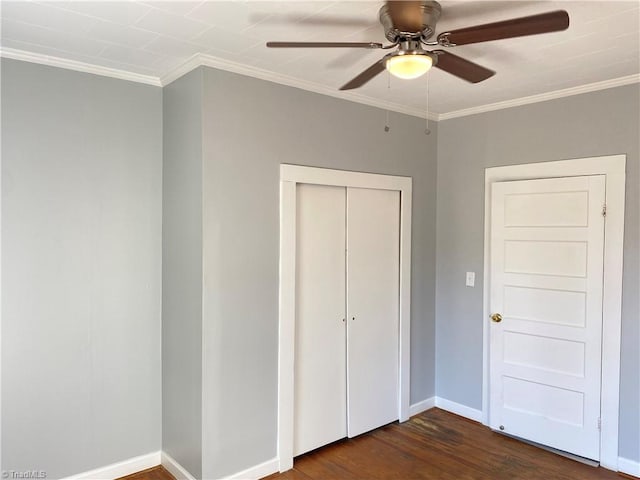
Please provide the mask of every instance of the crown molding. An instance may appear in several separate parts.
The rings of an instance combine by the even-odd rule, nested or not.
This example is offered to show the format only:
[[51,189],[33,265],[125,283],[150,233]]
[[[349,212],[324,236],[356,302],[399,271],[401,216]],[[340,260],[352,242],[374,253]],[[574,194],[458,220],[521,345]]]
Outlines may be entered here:
[[161,86],[160,79],[153,76],[134,73],[129,71],[111,68],[68,59],[15,49],[2,47],[0,50],[0,57],[40,64],[104,76],[156,86]]
[[544,93],[500,102],[493,103],[465,109],[444,113],[438,115],[438,120],[443,120],[460,117],[497,110],[525,105],[586,93],[617,87],[636,83],[640,83],[640,74],[633,74],[627,76],[559,90]]
[[0,57],[41,64],[162,87],[167,85],[200,66],[206,66],[301,89],[341,99],[413,116],[438,121],[551,100],[640,82],[640,74],[634,74],[609,80],[544,93],[440,114],[410,107],[403,105],[374,98],[354,92],[339,91],[327,86],[262,69],[204,54],[195,54],[186,61],[160,77],[139,74],[123,70],[10,48],[0,48]]
[[[200,66],[204,66],[252,77],[317,93],[400,113],[422,118],[426,118],[426,111],[391,102],[384,101],[353,92],[338,91],[334,88],[256,67],[246,65],[206,54],[198,54],[160,78],[161,84],[166,85],[176,80],[190,71]],[[437,120],[437,115],[430,113],[428,119]]]
[[163,87],[169,84],[183,76],[202,65],[202,54],[197,53],[193,55],[183,63],[165,73],[165,74],[159,77],[159,81],[161,86]]

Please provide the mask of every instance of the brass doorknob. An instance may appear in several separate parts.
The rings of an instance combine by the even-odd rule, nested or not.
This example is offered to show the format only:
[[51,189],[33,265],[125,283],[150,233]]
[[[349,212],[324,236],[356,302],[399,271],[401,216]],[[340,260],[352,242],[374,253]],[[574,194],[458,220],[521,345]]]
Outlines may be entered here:
[[502,317],[500,313],[496,313],[492,314],[491,317],[490,317],[492,321],[498,323],[502,321]]

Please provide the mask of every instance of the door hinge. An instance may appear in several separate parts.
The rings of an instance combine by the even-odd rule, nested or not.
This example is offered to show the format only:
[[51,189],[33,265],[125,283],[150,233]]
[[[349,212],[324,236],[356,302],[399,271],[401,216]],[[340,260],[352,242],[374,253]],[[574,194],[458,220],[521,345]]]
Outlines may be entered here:
[[599,430],[601,430],[601,417],[598,417],[597,422],[598,431]]
[[606,218],[607,208],[606,204],[603,204],[602,211],[602,216]]

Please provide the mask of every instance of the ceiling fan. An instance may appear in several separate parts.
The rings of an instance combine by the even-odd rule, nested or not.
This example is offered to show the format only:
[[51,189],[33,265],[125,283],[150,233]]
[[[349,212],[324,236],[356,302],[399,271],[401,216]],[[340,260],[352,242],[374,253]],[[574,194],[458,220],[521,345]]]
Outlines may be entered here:
[[[267,42],[266,46],[272,48],[333,48],[398,49],[388,54],[341,87],[340,90],[348,90],[360,87],[386,69],[395,76],[407,79],[416,78],[424,74],[433,66],[469,82],[477,83],[492,77],[496,72],[446,51],[449,47],[565,30],[569,25],[569,17],[567,11],[561,10],[459,29],[440,33],[433,42],[428,40],[435,34],[435,28],[442,11],[440,4],[433,0],[403,1],[388,0],[379,10],[379,20],[385,30],[385,36],[391,43],[387,45],[373,42]],[[433,50],[426,50],[422,47],[444,47]]]

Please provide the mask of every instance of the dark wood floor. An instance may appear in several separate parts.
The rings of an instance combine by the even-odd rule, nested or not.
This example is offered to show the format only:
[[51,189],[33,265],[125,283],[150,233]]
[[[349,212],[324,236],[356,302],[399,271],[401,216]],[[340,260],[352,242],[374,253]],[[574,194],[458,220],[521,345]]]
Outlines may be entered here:
[[394,423],[353,439],[345,439],[296,458],[293,471],[268,476],[267,480],[330,480],[381,479],[463,480],[592,480],[621,479],[625,476],[600,468],[594,468],[493,432],[482,425],[438,409],[431,409],[402,424]]
[[118,480],[176,480],[165,468],[160,465],[138,472],[134,474],[119,478]]
[[[394,423],[353,439],[345,439],[296,458],[293,469],[285,473],[268,476],[265,480],[494,480],[618,480],[630,477],[599,468],[594,468],[496,433],[477,423],[438,409],[431,409],[402,424]],[[162,467],[158,466],[119,480],[175,480],[173,476]]]

